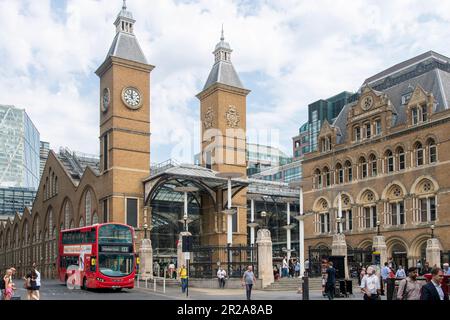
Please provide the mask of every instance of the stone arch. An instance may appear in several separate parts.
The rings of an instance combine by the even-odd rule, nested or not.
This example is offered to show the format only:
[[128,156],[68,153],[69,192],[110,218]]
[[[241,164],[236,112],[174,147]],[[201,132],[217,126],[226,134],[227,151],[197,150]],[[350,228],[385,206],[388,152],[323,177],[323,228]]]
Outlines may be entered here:
[[[359,193],[357,197],[357,201],[359,204],[366,203],[370,203],[378,201],[379,199],[378,193],[372,188],[365,188]],[[368,197],[370,191],[373,195],[373,200],[371,200]]]
[[[78,207],[78,222],[82,216],[85,226],[90,225],[92,221],[92,215],[94,211],[97,211],[97,196],[95,192],[93,187],[90,185],[86,185],[83,190],[82,195],[79,200]],[[90,216],[91,217],[86,217],[86,197],[89,193],[91,198],[90,201]],[[89,218],[90,221],[87,221],[87,218]]]
[[432,177],[428,175],[424,175],[417,178],[412,185],[410,193],[413,194],[418,194],[419,188],[423,182],[427,180],[430,181],[432,183],[434,191],[435,193],[438,189],[439,191],[439,185],[436,180]]
[[98,215],[96,211],[94,211],[94,213],[92,215],[92,222],[93,226],[94,224],[98,224],[99,223],[99,219]]
[[409,256],[410,250],[407,241],[402,238],[403,237],[397,236],[391,236],[393,237],[389,237],[386,241],[387,250],[387,254],[390,258],[392,255],[392,250],[396,244],[400,244],[405,247],[406,251],[408,254]]
[[387,185],[384,190],[383,190],[381,199],[388,199],[389,193],[396,186],[398,186],[401,190],[403,194],[403,196],[406,196],[408,193],[406,187],[400,181],[396,180]]
[[423,233],[425,234],[421,234],[415,237],[411,243],[410,248],[410,252],[408,253],[412,256],[416,257],[420,257],[421,253],[421,249],[424,244],[426,245],[427,242],[430,238],[430,234],[428,233]]
[[395,149],[392,145],[387,145],[389,146],[385,146],[382,150],[383,150],[381,154],[383,158],[384,156],[385,158],[386,153],[389,151],[391,151],[393,154]]
[[373,245],[373,241],[374,240],[366,238],[368,239],[365,239],[359,242],[359,245],[358,243],[357,248],[365,249],[370,247],[371,249]]
[[74,214],[74,211],[73,206],[71,201],[67,196],[62,203],[63,203],[60,210],[59,219],[59,224],[57,225],[63,225],[63,229],[68,229],[70,224],[70,222],[73,218]]
[[325,197],[321,197],[315,200],[313,207],[313,210],[317,212],[321,212],[328,211],[330,208],[330,201]]
[[320,243],[316,244],[314,248],[317,249],[321,249],[321,248],[329,250],[331,250],[331,246],[328,244],[324,242],[318,242]]
[[[352,204],[355,204],[355,202],[353,198],[349,193],[345,192],[341,192],[341,194],[342,198],[347,197],[348,197],[349,203],[350,204],[346,205],[345,205],[343,200],[342,202],[342,207],[344,208],[351,207]],[[333,203],[333,207],[337,208],[338,207],[339,195],[337,195],[334,200]]]
[[373,149],[371,149],[367,154],[369,159],[371,155],[375,155],[376,159],[379,159],[380,157],[380,156],[379,152]]

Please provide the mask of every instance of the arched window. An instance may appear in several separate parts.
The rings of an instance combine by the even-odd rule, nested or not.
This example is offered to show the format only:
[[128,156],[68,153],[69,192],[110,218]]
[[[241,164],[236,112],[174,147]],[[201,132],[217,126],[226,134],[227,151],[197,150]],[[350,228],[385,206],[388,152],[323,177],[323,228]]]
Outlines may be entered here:
[[361,171],[361,179],[364,179],[368,177],[368,165],[365,157],[360,157],[359,162],[360,167]]
[[92,219],[92,223],[94,224],[98,224],[99,221],[97,213],[95,212],[93,215]]
[[58,193],[58,179],[59,178],[55,177],[55,195],[59,194]]
[[416,166],[420,166],[424,165],[424,152],[422,144],[423,143],[417,142],[414,145],[414,150],[415,154]]
[[361,139],[361,127],[357,126],[355,127],[354,128],[354,141],[359,142]]
[[345,163],[345,168],[346,178],[347,182],[352,182],[353,178],[352,164],[351,163],[348,159]]
[[396,150],[397,164],[399,170],[403,170],[406,168],[405,155],[404,149],[402,147],[398,147]]
[[46,177],[46,183],[45,185],[47,186],[45,194],[45,200],[49,199],[49,194],[51,187],[49,184],[49,179],[50,178]]
[[403,225],[407,222],[405,220],[405,216],[404,195],[402,190],[399,186],[395,185],[390,188],[388,193],[389,205],[389,211],[390,215],[388,223],[394,226],[399,225]]
[[51,190],[51,194],[52,198],[56,193],[55,186],[55,175],[56,174],[52,173],[51,180],[52,189]]
[[374,153],[369,156],[369,162],[370,166],[371,176],[373,177],[377,176],[377,159]]
[[344,171],[342,166],[339,162],[336,166],[337,180],[337,184],[343,184],[344,182]]
[[428,179],[423,179],[417,186],[415,192],[418,198],[419,216],[418,218],[419,222],[432,222],[436,221],[437,217],[437,201],[435,193],[436,192],[434,184]]
[[80,218],[79,227],[84,227],[85,225],[83,217]]
[[376,227],[377,221],[377,209],[375,200],[375,196],[373,192],[368,190],[363,193],[361,198],[362,206],[362,214],[360,217],[360,226],[364,229],[371,229]]
[[329,187],[331,184],[331,175],[329,170],[328,167],[324,167],[323,171],[324,175],[325,187]]
[[70,211],[70,206],[68,201],[67,200],[64,209],[64,229],[68,229],[69,228],[71,212]]
[[317,224],[315,224],[319,227],[315,230],[319,233],[328,233],[331,231],[330,228],[330,215],[328,209],[328,204],[326,200],[322,198],[317,204],[314,211],[318,212],[317,217]]
[[394,158],[393,154],[391,150],[387,150],[385,153],[386,165],[386,171],[387,173],[391,173],[394,172]]
[[438,162],[437,161],[437,147],[434,139],[430,138],[427,142],[429,155],[429,159],[428,159],[430,164]]
[[316,169],[314,174],[316,187],[318,189],[322,188],[322,178],[321,171],[318,169]]
[[89,191],[87,191],[85,199],[85,209],[86,225],[91,225],[91,212],[92,208],[91,204],[91,192]]
[[417,107],[415,107],[411,109],[411,113],[412,125],[417,125],[419,122],[419,111]]

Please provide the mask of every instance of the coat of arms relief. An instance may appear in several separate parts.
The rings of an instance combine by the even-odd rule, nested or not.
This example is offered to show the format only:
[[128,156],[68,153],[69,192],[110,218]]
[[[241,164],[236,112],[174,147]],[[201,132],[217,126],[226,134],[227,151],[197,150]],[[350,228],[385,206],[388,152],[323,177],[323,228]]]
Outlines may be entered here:
[[215,114],[212,108],[213,107],[209,107],[206,113],[205,114],[203,123],[205,128],[205,129],[209,129],[213,127]]
[[229,106],[229,108],[225,115],[228,127],[233,128],[238,128],[240,121],[240,116],[235,106]]

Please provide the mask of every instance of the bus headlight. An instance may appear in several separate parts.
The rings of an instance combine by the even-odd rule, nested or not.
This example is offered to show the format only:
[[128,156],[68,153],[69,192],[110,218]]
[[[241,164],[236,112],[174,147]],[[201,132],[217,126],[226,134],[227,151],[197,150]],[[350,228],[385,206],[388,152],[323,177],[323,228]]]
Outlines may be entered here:
[[105,280],[101,278],[97,277],[96,280],[100,282],[105,282]]

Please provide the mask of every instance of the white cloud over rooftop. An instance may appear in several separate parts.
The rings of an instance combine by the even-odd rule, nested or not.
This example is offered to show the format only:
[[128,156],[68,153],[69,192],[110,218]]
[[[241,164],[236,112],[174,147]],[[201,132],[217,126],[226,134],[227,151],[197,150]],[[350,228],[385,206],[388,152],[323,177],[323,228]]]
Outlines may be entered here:
[[[149,62],[157,67],[152,74],[152,161],[157,162],[171,157],[170,146],[174,145],[195,129],[198,136],[199,116],[199,104],[195,96],[202,89],[213,63],[212,51],[219,39],[221,24],[225,24],[225,36],[234,50],[232,60],[246,87],[254,92],[248,96],[248,129],[269,128],[280,130],[280,142],[285,152],[291,153],[291,138],[306,119],[308,103],[334,95],[342,91],[356,91],[366,78],[395,64],[429,50],[449,55],[450,17],[450,1],[335,1],[218,1],[128,0],[128,6],[137,21],[135,32]],[[98,80],[93,73],[104,59],[115,34],[113,23],[123,1],[99,0],[69,0],[65,2],[45,0],[0,0],[0,103],[25,108],[40,132],[43,140],[50,141],[53,147],[64,146],[90,153],[98,153],[98,138],[99,97]]]

